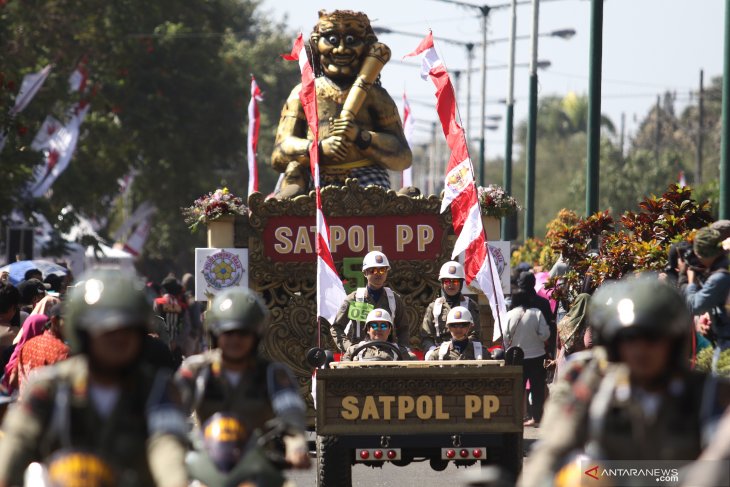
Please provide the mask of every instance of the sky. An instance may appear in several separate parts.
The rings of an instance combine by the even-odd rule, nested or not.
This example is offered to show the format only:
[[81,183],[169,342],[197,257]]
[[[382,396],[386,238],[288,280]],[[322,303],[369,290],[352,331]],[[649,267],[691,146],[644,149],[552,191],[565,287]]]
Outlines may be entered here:
[[[677,107],[679,111],[697,94],[700,68],[705,70],[705,86],[714,77],[722,75],[724,4],[723,0],[606,0],[604,6],[602,112],[610,117],[618,130],[623,112],[626,118],[626,133],[631,137],[641,120],[656,102],[656,96],[668,91],[677,93]],[[425,35],[430,27],[433,31],[437,48],[449,69],[465,69],[467,65],[466,48],[438,41],[440,37],[480,43],[482,34],[479,11],[434,0],[357,0],[343,1],[263,0],[261,8],[271,19],[284,21],[295,32],[311,33],[319,9],[350,9],[366,12],[374,26]],[[538,58],[552,62],[551,67],[539,71],[539,96],[588,93],[591,2],[586,0],[551,0],[540,3],[539,32],[545,33],[560,29],[574,28],[577,34],[570,40],[546,37],[539,37]],[[429,123],[436,120],[433,85],[420,79],[418,64],[406,65],[391,61],[382,72],[382,83],[400,107],[404,88],[411,102],[414,119],[418,120],[415,142],[426,142],[429,137]],[[487,55],[487,116],[502,116],[497,129],[486,131],[487,158],[503,157],[505,146],[505,106],[497,101],[507,97],[508,71],[498,66],[507,65],[509,50],[507,41],[489,45]],[[526,120],[528,107],[529,76],[527,67],[517,67],[515,74],[515,123]],[[378,38],[392,49],[392,60],[399,60],[418,45],[418,37],[382,33]],[[491,11],[487,39],[508,38],[510,18],[509,7]],[[472,117],[471,140],[478,140],[478,124],[481,107],[480,102],[481,72],[472,73]],[[529,3],[517,6],[517,36],[530,36],[533,9]],[[516,43],[516,63],[525,65],[530,59],[530,39]],[[461,116],[466,117],[466,74],[461,76],[458,97]],[[481,67],[481,53],[475,48],[474,68]],[[506,4],[510,0],[497,0],[486,5]]]

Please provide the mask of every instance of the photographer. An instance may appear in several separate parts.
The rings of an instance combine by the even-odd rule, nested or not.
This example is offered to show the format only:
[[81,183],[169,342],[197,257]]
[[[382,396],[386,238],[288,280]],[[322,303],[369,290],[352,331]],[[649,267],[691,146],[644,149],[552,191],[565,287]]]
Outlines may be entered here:
[[[687,259],[687,274],[688,284],[685,290],[687,303],[693,315],[697,316],[709,311],[712,319],[711,329],[716,341],[716,350],[712,365],[714,370],[720,354],[724,350],[730,348],[730,318],[726,310],[726,303],[730,290],[730,273],[728,273],[728,258],[722,246],[722,238],[721,233],[709,226],[698,231],[695,237],[693,247],[698,262],[694,262],[692,258]],[[700,278],[705,276],[704,282],[700,283]]]

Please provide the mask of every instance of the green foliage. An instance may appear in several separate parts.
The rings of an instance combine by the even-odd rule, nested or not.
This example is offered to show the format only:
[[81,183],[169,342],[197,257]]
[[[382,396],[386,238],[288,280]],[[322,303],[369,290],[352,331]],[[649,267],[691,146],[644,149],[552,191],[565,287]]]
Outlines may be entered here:
[[511,259],[511,267],[513,268],[525,261],[533,267],[539,265],[541,251],[545,246],[544,242],[538,239],[527,239],[522,246],[518,247],[515,251],[512,252]]
[[[0,9],[0,72],[6,83],[0,94],[0,106],[7,106],[18,91],[7,88],[8,80],[18,86],[23,76],[53,61],[55,68],[39,94],[17,120],[0,119],[0,128],[11,129],[8,143],[1,155],[5,176],[0,182],[0,217],[21,206],[45,212],[51,222],[67,204],[89,217],[110,217],[110,221],[118,222],[111,204],[118,191],[117,180],[135,167],[139,172],[133,187],[132,204],[148,200],[159,208],[141,265],[146,272],[167,265],[182,271],[192,267],[192,250],[202,242],[189,234],[178,210],[212,187],[230,187],[237,195],[246,193],[246,112],[251,74],[255,74],[265,96],[261,109],[259,164],[263,167],[268,161],[281,106],[298,79],[296,65],[280,61],[279,54],[289,51],[293,36],[280,24],[273,23],[260,13],[258,0],[214,0],[198,2],[123,0],[117,1],[11,0]],[[79,95],[69,95],[67,78],[81,58],[88,58],[89,82],[94,95],[75,156],[66,172],[58,179],[48,200],[21,201],[20,190],[28,180],[34,165],[41,162],[41,156],[28,147],[47,113],[62,119],[64,111]],[[275,174],[269,169],[260,171],[260,184],[264,191],[274,186]]]
[[[714,348],[708,347],[703,349],[698,353],[695,366],[697,370],[707,373],[712,372],[712,361],[714,353]],[[717,375],[724,377],[730,377],[730,350],[726,350],[721,353],[718,362],[717,371]]]
[[640,203],[638,212],[626,212],[620,217],[618,229],[608,211],[596,214],[556,232],[551,240],[551,247],[569,263],[571,271],[562,279],[560,287],[555,280],[547,286],[555,289],[554,297],[570,301],[580,292],[583,282],[583,276],[587,276],[596,286],[607,280],[619,279],[630,273],[653,270],[661,270],[665,264],[669,245],[678,239],[686,239],[693,230],[705,226],[712,221],[707,202],[699,203],[692,199],[691,188],[679,188],[672,184],[662,196],[647,197]]

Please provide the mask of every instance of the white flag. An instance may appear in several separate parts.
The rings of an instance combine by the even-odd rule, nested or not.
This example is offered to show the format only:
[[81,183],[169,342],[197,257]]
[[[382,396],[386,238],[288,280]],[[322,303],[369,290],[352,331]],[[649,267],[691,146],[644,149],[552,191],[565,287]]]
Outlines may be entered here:
[[[406,140],[410,148],[413,149],[413,137],[415,126],[415,122],[413,118],[411,109],[404,90],[403,97],[403,102],[404,106],[403,111],[403,127]],[[408,187],[413,185],[412,172],[412,166],[402,171],[402,187]]]
[[15,105],[10,111],[11,116],[16,114],[24,110],[40,89],[50,73],[52,66],[48,65],[38,72],[25,75],[21,84],[21,87],[15,101]]
[[45,194],[62,172],[67,168],[75,150],[79,135],[81,125],[89,109],[89,104],[82,102],[77,107],[68,123],[57,130],[48,142],[45,154],[45,164],[36,170],[34,180],[30,187],[30,191],[33,197],[39,197]]

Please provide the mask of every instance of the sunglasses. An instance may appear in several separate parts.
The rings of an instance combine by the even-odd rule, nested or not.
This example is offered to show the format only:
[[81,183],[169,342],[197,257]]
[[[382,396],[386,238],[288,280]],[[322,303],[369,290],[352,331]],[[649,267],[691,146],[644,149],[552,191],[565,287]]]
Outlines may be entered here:
[[385,322],[381,322],[377,323],[370,323],[369,326],[374,330],[382,330],[384,331],[389,329],[391,325],[389,323]]
[[383,275],[387,273],[388,272],[388,268],[384,267],[379,267],[377,268],[371,268],[367,270],[368,274]]
[[461,279],[443,279],[442,282],[445,285],[455,285],[453,286],[459,285],[462,283]]
[[466,328],[470,326],[472,324],[468,323],[452,323],[448,324],[448,327],[453,328]]

